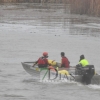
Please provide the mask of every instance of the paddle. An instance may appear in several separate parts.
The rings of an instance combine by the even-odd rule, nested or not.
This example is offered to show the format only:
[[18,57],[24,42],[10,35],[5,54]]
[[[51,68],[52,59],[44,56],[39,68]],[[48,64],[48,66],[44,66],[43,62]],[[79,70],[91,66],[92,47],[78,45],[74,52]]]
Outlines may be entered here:
[[36,63],[32,61],[33,62],[23,62],[26,63]]

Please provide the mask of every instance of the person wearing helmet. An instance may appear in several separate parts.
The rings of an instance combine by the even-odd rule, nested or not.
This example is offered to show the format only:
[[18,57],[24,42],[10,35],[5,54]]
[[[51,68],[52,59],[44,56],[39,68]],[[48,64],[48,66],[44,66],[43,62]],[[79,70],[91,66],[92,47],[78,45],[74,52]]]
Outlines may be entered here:
[[39,68],[43,68],[48,67],[49,63],[48,62],[48,58],[47,60],[48,56],[48,53],[47,52],[43,52],[43,56],[38,59],[33,66],[34,67],[37,63]]
[[61,52],[61,58],[62,56],[61,63],[61,67],[69,68],[69,65],[70,63],[67,57],[65,57],[65,53],[63,52]]
[[82,67],[86,67],[88,64],[89,66],[89,64],[88,60],[86,60],[84,55],[81,55],[80,58],[79,63]]

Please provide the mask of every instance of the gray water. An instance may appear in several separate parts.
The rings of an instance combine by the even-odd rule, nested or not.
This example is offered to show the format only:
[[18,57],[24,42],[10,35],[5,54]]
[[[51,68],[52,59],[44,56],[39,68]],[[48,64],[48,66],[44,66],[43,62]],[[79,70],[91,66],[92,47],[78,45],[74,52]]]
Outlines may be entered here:
[[98,85],[91,85],[85,86],[79,83],[72,82],[68,83],[67,82],[55,83],[43,83],[36,79],[36,76],[30,76],[23,68],[21,64],[21,62],[26,61],[33,61],[38,59],[42,54],[42,52],[47,51],[49,54],[49,59],[52,59],[60,62],[61,61],[60,52],[65,51],[66,55],[70,61],[72,66],[74,66],[78,63],[80,54],[84,54],[86,58],[87,60],[88,58],[89,63],[94,65],[98,74],[100,71],[100,20],[99,18],[95,18],[83,15],[80,15],[70,14],[70,7],[68,4],[67,6],[62,4],[32,4],[34,3],[29,4],[25,3],[26,4],[10,4],[0,5],[0,100],[62,100],[74,100],[95,100],[93,99],[98,100],[100,96],[100,86]]

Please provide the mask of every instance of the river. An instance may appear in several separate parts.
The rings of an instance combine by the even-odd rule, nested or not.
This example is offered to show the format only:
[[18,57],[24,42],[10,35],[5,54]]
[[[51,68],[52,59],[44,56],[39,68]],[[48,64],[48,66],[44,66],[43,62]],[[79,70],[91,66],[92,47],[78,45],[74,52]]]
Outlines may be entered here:
[[69,60],[71,65],[74,66],[78,63],[80,55],[83,54],[85,55],[86,59],[88,59],[89,63],[94,65],[97,72],[99,73],[100,71],[100,55],[99,57],[100,51],[100,20],[99,18],[91,17],[84,15],[80,15],[70,14],[70,5],[58,4],[44,4],[24,3],[22,4],[4,4],[0,5],[0,99],[3,100],[62,100],[60,99],[67,100],[81,100],[90,100],[88,99],[95,100],[93,99],[98,100],[100,96],[100,86],[98,85],[83,85],[80,83],[73,82],[47,83],[43,83],[37,80],[36,81],[36,76],[33,77],[28,74],[23,68],[21,64],[21,62],[26,61],[34,61],[38,59],[42,54],[42,52],[47,51],[49,54],[49,59],[52,59],[60,62],[61,61],[60,52],[64,51]]

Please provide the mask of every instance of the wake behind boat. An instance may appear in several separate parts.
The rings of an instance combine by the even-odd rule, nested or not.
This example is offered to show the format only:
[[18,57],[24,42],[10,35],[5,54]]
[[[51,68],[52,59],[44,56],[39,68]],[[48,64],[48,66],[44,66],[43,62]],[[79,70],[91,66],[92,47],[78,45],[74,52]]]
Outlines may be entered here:
[[[31,66],[35,63],[33,62],[22,62],[22,65],[26,72],[33,76],[33,77],[37,77],[39,80],[40,76],[41,68],[37,68],[39,67],[36,65],[33,67]],[[60,72],[61,70],[65,70],[69,72],[71,74],[69,75],[68,75],[67,79],[70,80],[72,80],[76,82],[81,82],[82,84],[82,75],[76,75],[75,72],[75,68],[71,67],[69,69],[65,68],[59,68]],[[97,75],[94,75],[91,81],[91,84],[95,84],[99,85],[100,83],[100,74],[95,74]],[[58,66],[60,66],[60,63],[57,63]],[[61,76],[66,78],[65,75],[63,75]],[[56,67],[55,65],[54,67]],[[45,75],[44,74],[44,76],[45,76]],[[58,78],[57,77],[57,79],[58,79]]]

